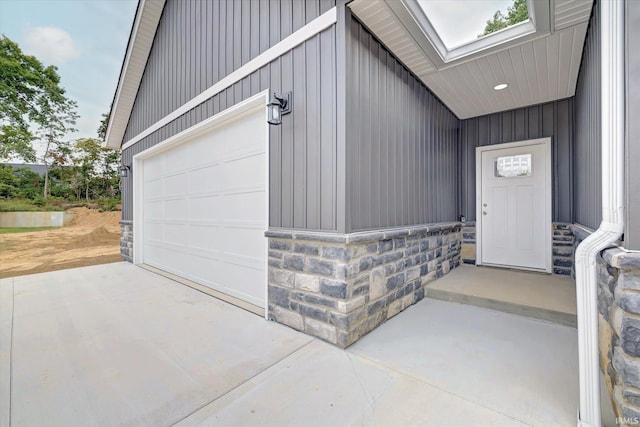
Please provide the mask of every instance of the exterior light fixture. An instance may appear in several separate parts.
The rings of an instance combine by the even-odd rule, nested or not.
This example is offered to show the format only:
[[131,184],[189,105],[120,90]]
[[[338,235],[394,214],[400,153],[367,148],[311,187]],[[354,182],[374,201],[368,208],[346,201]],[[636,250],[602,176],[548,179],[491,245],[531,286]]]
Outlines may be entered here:
[[282,122],[282,116],[291,113],[292,97],[292,93],[290,92],[285,93],[280,97],[276,96],[275,91],[272,99],[267,105],[267,112],[268,116],[267,120],[269,124],[274,125],[280,125]]
[[131,169],[131,166],[129,165],[122,165],[122,167],[120,169],[120,175],[123,179],[124,178],[128,177],[128,174]]
[[492,88],[497,91],[502,90],[508,87],[508,84],[506,83],[502,83],[497,85]]

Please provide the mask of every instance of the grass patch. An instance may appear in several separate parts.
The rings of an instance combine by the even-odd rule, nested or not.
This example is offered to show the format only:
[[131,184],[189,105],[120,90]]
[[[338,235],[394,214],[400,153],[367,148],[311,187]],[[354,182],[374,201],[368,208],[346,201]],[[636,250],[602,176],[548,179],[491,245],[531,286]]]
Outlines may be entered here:
[[30,200],[26,199],[18,199],[13,198],[9,199],[0,199],[0,212],[26,212],[49,211],[61,211],[64,209],[61,207],[52,205],[38,202],[34,202]]
[[60,227],[2,227],[4,228],[0,228],[0,234],[25,233],[23,232],[34,232],[53,229],[56,228],[62,228]]

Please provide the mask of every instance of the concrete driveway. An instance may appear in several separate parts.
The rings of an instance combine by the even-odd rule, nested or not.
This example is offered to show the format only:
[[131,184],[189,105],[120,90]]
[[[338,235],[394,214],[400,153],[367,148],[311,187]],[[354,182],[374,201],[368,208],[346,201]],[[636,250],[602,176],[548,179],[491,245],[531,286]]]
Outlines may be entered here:
[[0,425],[5,426],[111,426],[115,425],[328,426],[368,425],[481,426],[574,426],[577,406],[577,337],[575,329],[468,306],[427,299],[394,318],[345,351],[222,302],[183,285],[127,263],[116,263],[0,280]]

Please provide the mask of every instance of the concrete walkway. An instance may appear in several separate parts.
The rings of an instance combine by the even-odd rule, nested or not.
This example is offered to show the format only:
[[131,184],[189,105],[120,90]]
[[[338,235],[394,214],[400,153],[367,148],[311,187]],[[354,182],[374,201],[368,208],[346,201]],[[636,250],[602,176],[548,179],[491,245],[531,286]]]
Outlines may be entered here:
[[475,307],[426,299],[395,317],[345,351],[219,301],[207,295],[124,262],[0,280],[0,426],[144,425],[299,426],[410,426],[574,426],[578,400],[577,363],[577,335],[575,329]]

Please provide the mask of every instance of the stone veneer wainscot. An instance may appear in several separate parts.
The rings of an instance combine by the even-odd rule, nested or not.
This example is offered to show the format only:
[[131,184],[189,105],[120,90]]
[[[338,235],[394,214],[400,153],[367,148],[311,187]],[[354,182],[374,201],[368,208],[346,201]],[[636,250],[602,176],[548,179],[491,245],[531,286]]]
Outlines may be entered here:
[[454,222],[357,233],[347,235],[304,231],[266,231],[269,242],[268,274],[269,318],[344,348],[350,345],[388,319],[424,298],[427,283],[445,274],[460,264],[460,223]]
[[120,253],[124,261],[133,262],[133,221],[129,220],[123,220],[119,222],[121,231],[120,236]]

